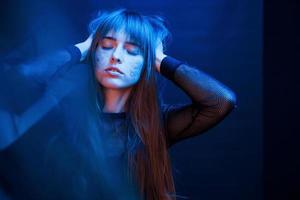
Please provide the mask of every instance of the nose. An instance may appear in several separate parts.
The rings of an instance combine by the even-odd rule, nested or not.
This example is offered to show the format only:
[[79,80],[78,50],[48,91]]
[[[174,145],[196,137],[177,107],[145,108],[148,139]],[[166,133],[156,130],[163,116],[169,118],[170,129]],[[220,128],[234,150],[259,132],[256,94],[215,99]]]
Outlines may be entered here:
[[113,52],[110,60],[111,64],[118,64],[122,63],[122,50],[120,45],[116,47]]
[[121,62],[122,61],[118,58],[115,58],[113,55],[110,60],[111,64],[117,64],[115,63],[120,64]]

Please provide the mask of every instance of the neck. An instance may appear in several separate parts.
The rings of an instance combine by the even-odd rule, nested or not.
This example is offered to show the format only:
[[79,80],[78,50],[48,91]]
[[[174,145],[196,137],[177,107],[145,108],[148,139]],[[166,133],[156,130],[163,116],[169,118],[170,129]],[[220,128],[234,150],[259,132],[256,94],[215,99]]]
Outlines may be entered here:
[[114,89],[104,88],[104,94],[105,102],[103,110],[103,112],[114,113],[125,112],[125,105],[130,93],[131,89],[132,88],[120,89]]

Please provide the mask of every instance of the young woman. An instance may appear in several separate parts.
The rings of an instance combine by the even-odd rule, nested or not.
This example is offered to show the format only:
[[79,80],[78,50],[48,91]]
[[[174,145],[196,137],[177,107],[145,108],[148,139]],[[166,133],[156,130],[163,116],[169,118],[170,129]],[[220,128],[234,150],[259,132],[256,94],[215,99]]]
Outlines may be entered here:
[[[176,199],[175,190],[168,153],[168,148],[179,141],[203,133],[224,119],[236,105],[235,93],[215,79],[198,69],[165,54],[163,50],[169,32],[160,18],[144,15],[123,9],[112,12],[102,13],[90,23],[91,36],[84,42],[57,52],[38,61],[19,66],[20,74],[28,80],[32,80],[39,85],[41,97],[36,99],[34,104],[17,116],[2,110],[1,120],[6,122],[5,128],[6,132],[1,136],[0,169],[0,185],[7,198],[18,199],[139,199],[154,200]],[[190,97],[192,104],[164,105],[160,101],[156,78],[159,73],[174,83]],[[23,82],[22,77],[13,80]],[[50,125],[57,128],[47,129]],[[33,67],[39,65],[39,70]]]

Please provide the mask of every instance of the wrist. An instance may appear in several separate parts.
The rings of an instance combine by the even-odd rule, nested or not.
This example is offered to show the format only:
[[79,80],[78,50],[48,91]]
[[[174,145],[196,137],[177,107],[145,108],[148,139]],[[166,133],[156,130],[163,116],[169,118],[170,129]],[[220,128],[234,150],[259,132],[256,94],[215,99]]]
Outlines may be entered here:
[[161,63],[160,71],[162,75],[171,80],[173,80],[175,75],[175,72],[180,65],[186,63],[169,56],[168,56],[164,58]]
[[79,43],[75,45],[74,46],[78,48],[81,54],[81,56],[80,61],[84,60],[85,56],[86,57],[88,50],[88,49],[87,45],[83,42],[81,43]]
[[81,61],[85,59],[91,45],[92,41],[93,35],[91,35],[83,42],[77,44],[73,46],[75,46],[79,49],[81,53],[81,57],[80,61]]
[[162,54],[156,56],[156,62],[155,60],[156,64],[156,68],[159,73],[160,73],[161,64],[163,59],[168,56],[166,55],[162,53]]

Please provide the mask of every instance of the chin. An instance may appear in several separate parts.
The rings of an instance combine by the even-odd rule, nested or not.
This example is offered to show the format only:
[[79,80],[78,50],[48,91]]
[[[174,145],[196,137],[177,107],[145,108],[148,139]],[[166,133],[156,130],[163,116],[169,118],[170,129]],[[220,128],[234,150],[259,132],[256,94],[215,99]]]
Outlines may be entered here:
[[107,89],[122,90],[127,89],[129,89],[134,85],[130,85],[122,83],[118,80],[102,80],[100,83],[102,87],[106,88]]

